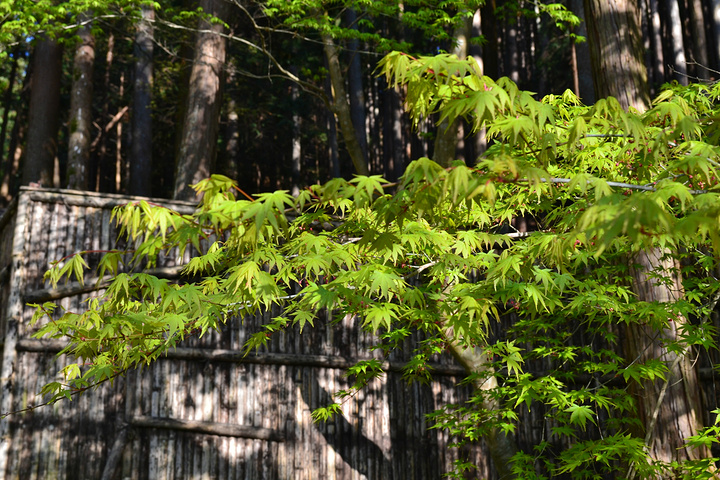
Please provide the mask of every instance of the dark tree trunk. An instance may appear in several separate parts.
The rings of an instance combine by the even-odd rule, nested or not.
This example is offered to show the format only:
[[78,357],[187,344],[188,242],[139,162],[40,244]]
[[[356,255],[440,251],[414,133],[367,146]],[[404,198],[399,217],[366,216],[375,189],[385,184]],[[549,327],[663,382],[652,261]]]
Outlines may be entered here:
[[691,35],[693,46],[692,51],[694,55],[690,58],[694,63],[696,76],[701,80],[710,80],[708,44],[705,32],[705,24],[701,0],[691,0],[688,2],[689,18],[691,27],[689,31]]
[[[328,155],[330,172],[331,178],[337,178],[341,177],[341,172],[339,154],[339,149],[337,131],[337,123],[335,115],[331,110],[327,116],[328,144]],[[332,82],[328,76],[325,82],[325,90],[328,98],[332,98],[333,94]]]
[[[595,101],[594,80],[592,72],[588,42],[575,43],[575,49],[577,53],[578,82],[579,86],[579,96],[586,105],[592,105]],[[583,0],[572,0],[572,9],[574,13],[580,17],[582,21],[575,31],[576,34],[587,38],[588,34],[587,29],[587,23],[585,19],[585,13],[583,5]]]
[[[292,125],[293,127],[291,141],[291,159],[292,181],[292,188],[291,192],[293,196],[298,196],[300,192],[300,181],[302,165],[302,143],[301,139],[302,133],[302,117],[300,114],[299,93],[299,86],[294,81],[291,86],[291,98],[293,105]],[[297,75],[299,71],[298,66],[293,66],[291,70],[293,74]]]
[[[221,89],[226,50],[226,40],[219,34],[223,32],[223,26],[218,23],[211,23],[201,19],[196,39],[194,57],[190,76],[186,107],[176,166],[173,198],[189,200],[195,198],[195,192],[188,186],[210,176],[213,169],[216,151],[216,144],[219,126],[219,116],[222,97]],[[227,16],[228,4],[223,0],[203,0],[200,5],[205,13],[213,15],[221,20]]]
[[103,123],[99,132],[93,141],[91,148],[91,154],[94,158],[92,167],[96,169],[94,173],[96,191],[105,192],[113,193],[117,192],[115,173],[115,158],[108,152],[108,145],[110,137],[109,133],[120,119],[117,115],[110,116],[110,105],[114,98],[111,92],[111,72],[114,56],[114,34],[108,34],[105,57],[102,94],[104,98],[99,117]]
[[78,32],[80,42],[75,51],[73,61],[73,80],[71,89],[67,177],[66,188],[81,190],[87,190],[89,185],[90,169],[89,163],[91,140],[93,88],[93,76],[95,53],[95,40],[89,25],[85,25]]
[[387,86],[383,91],[383,155],[385,158],[385,176],[388,180],[393,181],[397,180],[403,173],[405,164],[405,144],[403,140],[403,123],[402,118],[403,114],[402,101],[398,92],[394,89]]
[[137,26],[134,48],[135,62],[135,70],[132,105],[133,109],[131,118],[132,138],[128,193],[135,195],[150,196],[152,192],[152,95],[153,73],[153,28],[151,23],[154,18],[153,6],[145,5],[142,8],[142,17]]
[[9,185],[13,172],[12,152],[8,151],[7,157],[5,154],[5,148],[10,111],[15,109],[14,94],[15,82],[17,73],[19,49],[15,49],[13,54],[9,73],[7,79],[7,88],[3,100],[3,110],[2,123],[0,127],[0,166],[2,169],[2,184],[0,187],[0,194],[3,198],[3,204],[7,203],[10,199],[8,194],[10,189]]
[[33,54],[32,63],[31,96],[30,100],[27,137],[21,184],[26,185],[33,183],[49,186],[53,186],[53,177],[54,161],[57,150],[57,139],[59,123],[59,111],[62,65],[62,48],[55,40],[45,39],[38,39]]
[[[391,181],[395,181],[401,177],[404,172],[407,158],[406,149],[410,143],[410,139],[405,138],[405,126],[403,120],[404,113],[401,95],[398,90],[389,86],[384,78],[379,78],[379,87],[383,113],[382,130],[384,169],[385,178]],[[405,33],[400,22],[398,32],[392,31],[388,21],[385,27],[385,33],[388,37],[392,36],[400,41],[405,41]]]
[[688,85],[687,65],[682,30],[682,22],[679,9],[678,0],[663,0],[665,5],[669,29],[672,40],[670,44],[672,55],[668,60],[671,64],[670,67],[673,73],[673,78],[683,85]]
[[218,171],[232,179],[239,180],[240,137],[240,127],[239,122],[238,107],[234,98],[230,98],[227,102],[223,136],[224,140],[224,148],[219,158]]
[[[486,128],[483,127],[472,135],[472,142],[468,142],[471,153],[468,157],[473,159],[473,163],[487,149]],[[469,55],[475,59],[481,67],[484,75],[489,75],[486,70],[485,62],[485,58],[488,54],[486,47],[473,43],[469,45]],[[483,19],[483,9],[477,9],[473,17],[472,22],[471,37],[485,36],[483,29],[484,22]]]
[[[115,181],[116,191],[121,192],[126,192],[127,178],[127,166],[123,159],[123,121],[118,121],[115,126],[115,156],[114,160],[115,164]],[[124,73],[121,73],[119,81],[119,96],[121,99],[124,95],[125,85],[125,78]]]
[[648,59],[652,69],[648,72],[652,74],[652,85],[655,89],[665,81],[665,67],[660,14],[658,0],[648,0],[648,6],[647,19],[650,48],[648,54]]
[[332,88],[332,107],[337,119],[344,142],[353,164],[356,174],[361,175],[368,175],[369,173],[367,162],[353,125],[351,109],[339,60],[339,54],[333,38],[327,33],[322,35],[324,51],[328,66],[328,70]]
[[384,154],[384,146],[385,140],[383,136],[384,122],[384,114],[382,112],[384,101],[384,92],[387,84],[380,77],[374,76],[367,77],[371,83],[371,89],[372,101],[368,108],[372,112],[369,116],[369,154],[370,158],[375,160],[377,167],[376,171],[381,172],[386,175],[391,175],[387,172],[391,168],[388,164],[390,157]]
[[[357,39],[352,39],[348,41],[348,53],[349,57],[348,68],[348,85],[351,116],[352,121],[361,150],[366,164],[368,163],[368,146],[366,128],[367,119],[366,116],[366,104],[363,85],[363,75],[360,54],[359,43]],[[345,20],[349,27],[357,31],[357,15],[354,9],[347,9],[345,16]]]
[[14,96],[13,92],[15,87],[15,83],[17,72],[18,59],[19,51],[16,49],[12,57],[10,69],[7,79],[7,86],[3,100],[3,114],[0,126],[0,165],[3,165],[5,157],[5,152],[4,148],[6,141],[8,124],[9,124],[9,112],[14,109]]
[[486,41],[483,45],[483,68],[484,74],[496,80],[499,76],[498,55],[499,50],[498,45],[498,41],[497,18],[495,14],[496,0],[487,0],[481,9],[481,25],[482,33]]
[[28,115],[27,108],[19,111],[14,123],[10,138],[8,150],[9,154],[7,162],[12,165],[7,183],[4,178],[1,188],[0,194],[9,201],[16,195],[19,189],[21,177],[20,167],[23,154],[23,146],[27,131],[27,119]]
[[519,26],[517,20],[512,20],[505,25],[504,32],[503,46],[504,58],[503,64],[504,68],[503,74],[508,77],[516,83],[520,83],[520,57],[518,37],[519,33]]
[[[433,155],[433,160],[444,167],[449,167],[452,161],[456,159],[456,153],[458,142],[458,135],[460,120],[455,120],[452,124],[445,120],[438,125],[434,146]],[[472,19],[467,18],[456,29],[453,36],[455,43],[452,53],[461,59],[467,58],[472,25]]]
[[[19,186],[19,168],[23,142],[26,134],[27,126],[28,108],[30,92],[30,81],[32,77],[32,66],[29,66],[25,73],[22,87],[20,92],[19,99],[15,97],[10,89],[7,93],[15,99],[11,103],[5,102],[5,107],[9,113],[11,108],[15,109],[16,114],[13,120],[9,139],[2,180],[0,184],[0,196],[7,204],[15,195]],[[18,52],[18,55],[25,55],[25,53]]]
[[595,82],[596,98],[616,97],[623,107],[627,108],[631,106],[641,111],[646,109],[650,101],[646,70],[644,66],[638,0],[626,0],[611,2],[604,0],[585,0],[585,13],[587,22],[589,47]]

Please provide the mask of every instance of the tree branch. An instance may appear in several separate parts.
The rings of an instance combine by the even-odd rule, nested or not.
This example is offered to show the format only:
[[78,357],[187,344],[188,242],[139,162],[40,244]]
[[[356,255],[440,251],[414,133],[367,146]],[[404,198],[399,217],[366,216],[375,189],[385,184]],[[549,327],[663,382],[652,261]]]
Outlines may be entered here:
[[[162,19],[156,19],[150,23],[157,23],[172,29],[220,36],[234,42],[242,44],[252,49],[262,53],[269,59],[273,66],[282,73],[282,77],[292,81],[305,91],[312,94],[321,99],[327,104],[328,100],[322,88],[316,86],[311,83],[302,80],[287,69],[280,63],[264,45],[259,45],[248,40],[228,33],[218,32],[208,29],[200,29],[181,25]],[[269,74],[268,76],[262,76],[262,78],[270,78]]]

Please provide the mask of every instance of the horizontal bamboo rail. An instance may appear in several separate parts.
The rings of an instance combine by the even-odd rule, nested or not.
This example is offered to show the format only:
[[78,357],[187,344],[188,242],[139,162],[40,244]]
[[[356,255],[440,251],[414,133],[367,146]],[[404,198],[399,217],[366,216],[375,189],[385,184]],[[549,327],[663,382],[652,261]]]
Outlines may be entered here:
[[73,205],[77,206],[101,208],[109,208],[135,202],[144,201],[165,206],[170,206],[175,209],[189,213],[197,206],[196,202],[169,200],[164,199],[160,200],[117,194],[100,193],[74,190],[56,189],[35,189],[31,187],[21,187],[21,192],[27,192],[30,199],[35,202],[52,203],[59,203],[69,206]]
[[[178,347],[167,352],[163,358],[191,361],[202,361],[255,364],[260,365],[284,365],[306,367],[345,369],[350,367],[361,361],[371,360],[373,358],[349,358],[326,355],[290,354],[278,353],[250,353],[246,355],[241,351],[234,350]],[[17,351],[34,352],[57,353],[67,346],[67,341],[58,340],[19,339],[16,347]],[[451,376],[463,376],[467,374],[462,367],[432,363],[428,365],[433,374]],[[405,363],[384,361],[380,364],[383,370],[399,372],[403,371]]]
[[[192,361],[203,361],[265,365],[282,365],[325,368],[346,369],[361,361],[371,360],[371,358],[349,358],[326,355],[293,354],[273,353],[250,353],[246,355],[241,351],[221,349],[193,348],[179,347],[167,352],[164,358]],[[16,346],[17,351],[35,352],[58,353],[66,346],[68,342],[58,340],[20,339]],[[428,366],[434,375],[455,376],[464,376],[468,373],[461,367],[434,363],[429,363]],[[608,375],[596,378],[590,375],[576,375],[575,379],[578,384],[583,384],[596,380],[604,384],[621,382]],[[711,368],[698,368],[698,374],[702,380],[720,379],[720,373]],[[384,371],[402,372],[405,364],[401,362],[382,361],[381,366]],[[547,372],[531,372],[534,377],[546,376]]]
[[[69,282],[61,287],[42,289],[32,291],[23,295],[24,302],[29,303],[39,303],[57,300],[81,294],[88,293],[106,288],[110,284],[110,280],[94,277],[85,279],[83,283],[75,281]],[[169,267],[149,269],[142,272],[143,273],[166,279],[175,279],[179,277],[183,266]]]
[[132,427],[167,429],[171,430],[192,432],[212,435],[245,438],[279,442],[283,442],[285,439],[284,433],[278,431],[266,428],[224,423],[202,421],[186,420],[145,416],[136,416],[131,419],[129,423]]

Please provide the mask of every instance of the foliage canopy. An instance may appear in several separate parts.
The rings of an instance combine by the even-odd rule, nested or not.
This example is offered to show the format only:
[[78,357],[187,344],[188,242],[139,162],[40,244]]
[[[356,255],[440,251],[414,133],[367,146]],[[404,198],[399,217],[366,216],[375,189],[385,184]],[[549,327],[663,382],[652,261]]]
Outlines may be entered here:
[[[82,312],[63,312],[51,303],[37,306],[38,336],[68,339],[67,352],[78,360],[65,369],[65,381],[48,384],[42,391],[56,401],[135,367],[148,364],[189,336],[220,328],[229,320],[278,306],[284,311],[247,340],[247,351],[259,348],[278,330],[312,328],[321,309],[354,316],[364,329],[375,334],[380,352],[397,350],[415,332],[422,332],[405,372],[408,379],[421,381],[433,375],[426,364],[435,353],[481,348],[487,361],[467,377],[475,385],[494,378],[497,387],[477,389],[467,404],[444,406],[429,419],[438,428],[447,428],[461,443],[475,441],[496,428],[511,433],[527,408],[543,407],[552,436],[514,457],[513,470],[524,478],[542,478],[567,473],[576,478],[594,478],[603,472],[622,476],[629,466],[645,478],[671,467],[694,479],[709,476],[707,460],[672,466],[649,462],[641,438],[630,435],[636,406],[626,385],[648,379],[667,381],[668,365],[657,358],[642,362],[624,357],[619,336],[626,325],[642,322],[659,331],[677,321],[680,334],[666,348],[682,355],[715,348],[715,331],[709,319],[720,291],[716,277],[720,204],[717,178],[720,159],[717,121],[720,85],[667,86],[646,113],[625,112],[612,97],[586,107],[570,92],[538,100],[506,78],[494,80],[482,75],[473,60],[463,61],[448,55],[415,58],[394,51],[378,67],[392,85],[407,87],[407,108],[414,121],[436,114],[442,119],[466,118],[475,129],[486,128],[491,145],[475,165],[455,164],[446,170],[425,157],[412,162],[399,182],[392,185],[378,176],[362,176],[309,187],[295,199],[284,190],[238,199],[232,180],[216,175],[194,186],[202,197],[194,215],[185,215],[141,201],[116,210],[115,217],[133,250],[108,252],[99,264],[99,277],[112,277],[109,287]],[[677,271],[652,271],[657,282],[681,273],[685,295],[669,303],[640,301],[632,291],[631,260],[634,252],[657,247],[677,260]],[[152,266],[159,254],[183,255],[190,248],[194,257],[184,266],[185,282],[173,283],[136,270]],[[69,276],[83,278],[82,252],[59,263],[46,276],[54,284]],[[339,392],[339,402],[382,372],[379,362],[364,362],[351,370],[356,381],[352,391]],[[688,442],[693,446],[717,442],[718,427],[710,426]],[[319,420],[339,411],[335,404],[314,413]],[[456,475],[469,466],[458,462]]]

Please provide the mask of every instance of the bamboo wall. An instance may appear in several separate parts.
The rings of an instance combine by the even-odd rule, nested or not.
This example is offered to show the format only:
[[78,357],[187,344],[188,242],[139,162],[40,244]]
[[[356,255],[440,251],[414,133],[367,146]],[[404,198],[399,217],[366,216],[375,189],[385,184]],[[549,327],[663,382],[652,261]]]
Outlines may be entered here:
[[[300,335],[289,332],[275,336],[268,348],[243,360],[240,349],[248,335],[265,320],[261,317],[232,322],[222,330],[188,342],[154,364],[73,400],[10,416],[0,422],[0,479],[438,479],[459,454],[446,448],[450,440],[443,432],[426,429],[425,415],[442,404],[461,401],[467,392],[455,387],[463,372],[448,358],[437,359],[438,379],[429,385],[406,384],[398,372],[403,359],[395,355],[386,362],[387,374],[344,405],[344,415],[324,424],[313,424],[309,412],[330,402],[332,392],[347,386],[343,369],[361,358],[370,358],[369,340],[352,318],[342,319],[342,328],[329,328],[324,318]],[[50,262],[79,250],[111,249],[116,237],[109,218],[112,207],[134,200],[129,197],[54,190],[24,189],[0,222],[0,338],[4,338],[0,379],[0,412],[19,410],[42,401],[36,394],[43,385],[53,380],[68,360],[55,355],[62,345],[30,338],[29,323],[33,310],[24,303],[57,299],[65,309],[80,309],[82,301],[98,293],[71,283],[51,291],[41,279]],[[491,479],[484,449],[479,446],[462,453],[483,466],[477,477]],[[191,204],[163,202],[179,209],[193,209]],[[172,259],[167,259],[162,267],[172,267]]]

